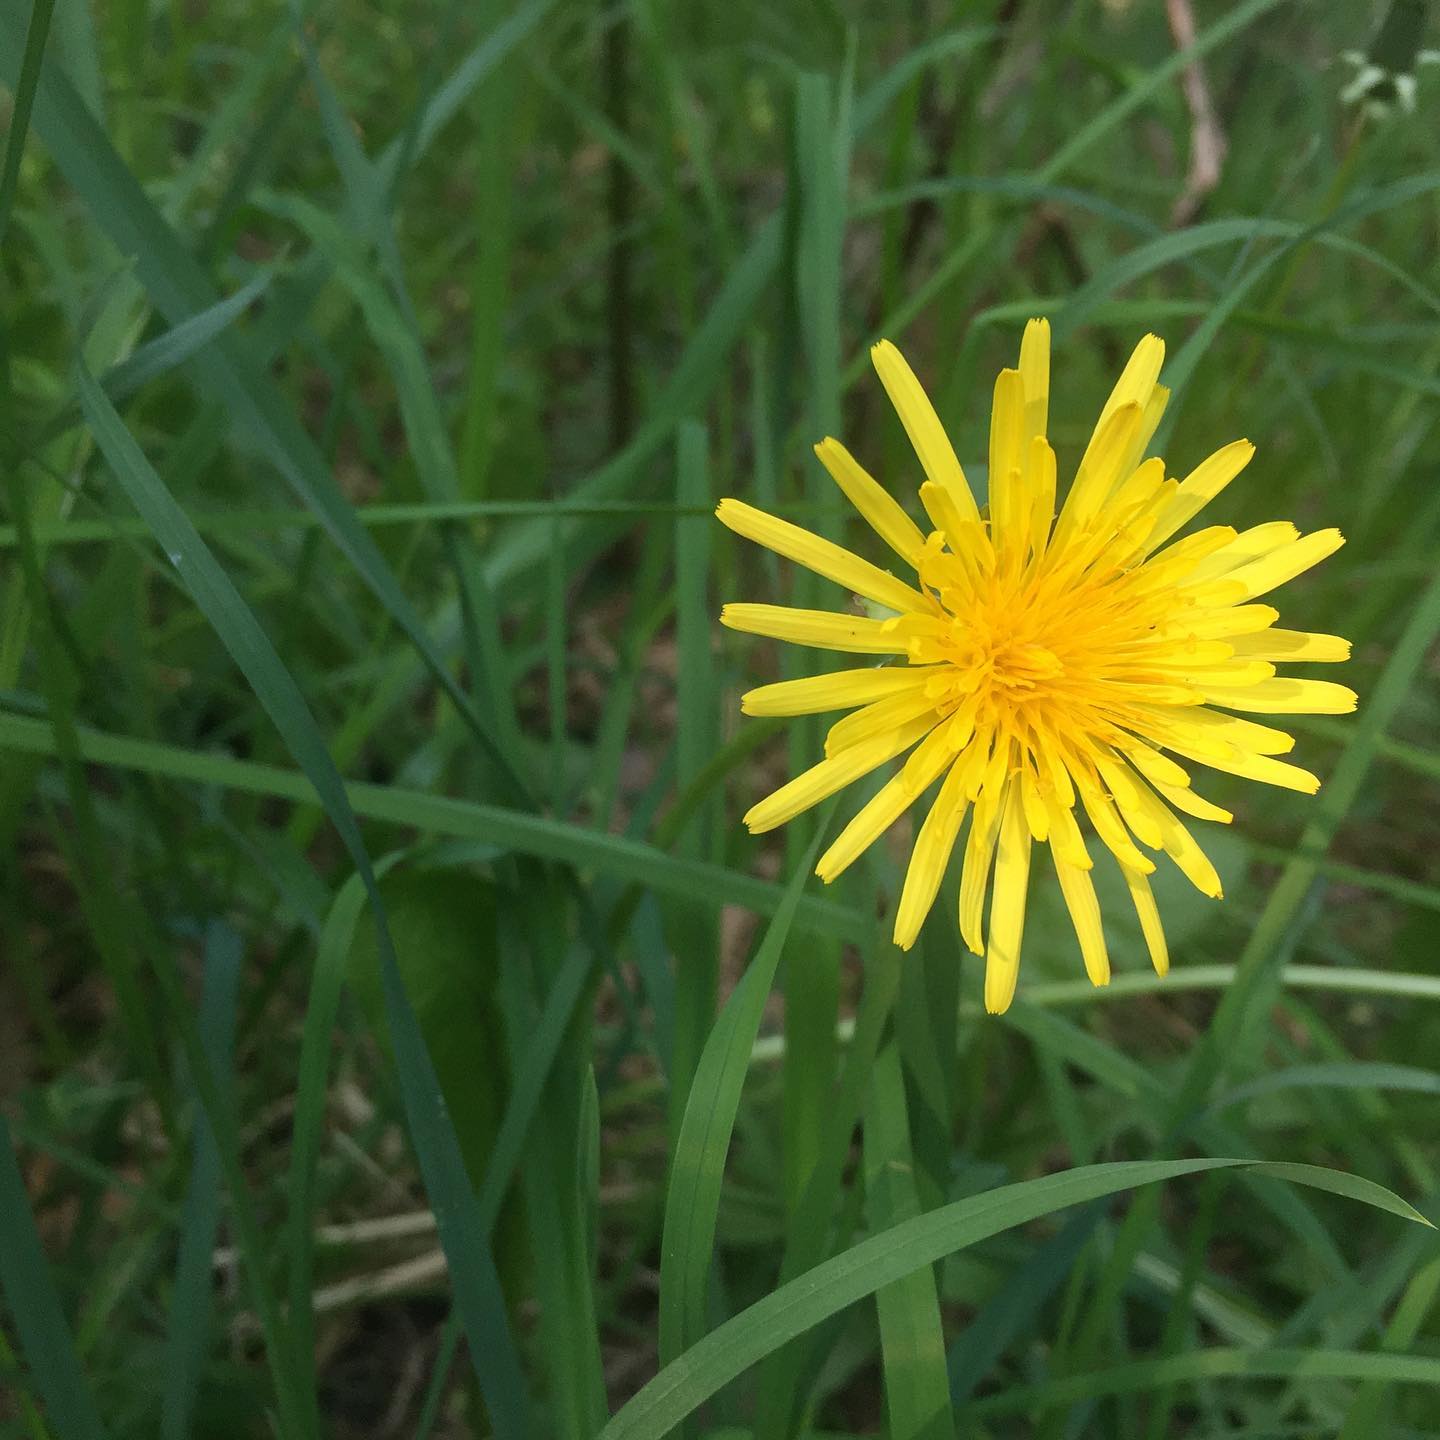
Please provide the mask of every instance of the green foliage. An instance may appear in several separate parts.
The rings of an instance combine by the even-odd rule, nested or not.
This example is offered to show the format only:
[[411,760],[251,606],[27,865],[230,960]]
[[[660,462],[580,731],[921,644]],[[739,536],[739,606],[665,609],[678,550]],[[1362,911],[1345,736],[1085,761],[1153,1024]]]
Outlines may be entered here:
[[[1166,5],[723,4],[312,6],[23,0],[0,8],[0,1434],[40,1440],[275,1436],[731,1437],[1437,1436],[1440,1400],[1440,1172],[1431,1040],[1440,993],[1440,711],[1430,662],[1440,632],[1438,71],[1417,66],[1413,111],[1347,100],[1344,52],[1440,49],[1435,17],[1410,4],[1198,6],[1196,43],[1177,51]],[[809,449],[834,432],[904,500],[918,469],[869,371],[871,341],[902,342],[968,463],[983,456],[990,385],[1032,313],[1055,325],[1053,428],[1062,471],[1073,467],[1116,364],[1144,329],[1166,336],[1174,399],[1158,438],[1177,473],[1241,433],[1260,453],[1213,518],[1341,526],[1348,548],[1286,592],[1287,623],[1351,636],[1358,715],[1300,724],[1300,761],[1326,778],[1318,798],[1212,778],[1234,828],[1202,827],[1227,895],[1212,903],[1163,866],[1155,881],[1174,969],[1154,977],[1118,875],[1096,865],[1115,980],[1090,988],[1049,869],[1037,867],[1017,1003],[991,1019],[953,926],[953,874],[919,946],[903,958],[886,940],[905,846],[880,844],[828,891],[809,875],[832,813],[753,840],[738,816],[819,745],[819,728],[739,718],[740,691],[811,663],[714,625],[726,598],[830,604],[829,588],[734,544],[709,512],[734,494],[868,548]],[[1188,189],[1198,78],[1229,145],[1212,188]]]

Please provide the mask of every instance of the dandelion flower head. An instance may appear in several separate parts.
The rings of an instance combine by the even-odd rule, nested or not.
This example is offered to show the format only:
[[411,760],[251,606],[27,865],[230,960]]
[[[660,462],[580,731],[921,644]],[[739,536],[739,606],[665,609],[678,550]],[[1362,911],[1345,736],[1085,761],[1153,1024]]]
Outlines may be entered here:
[[1289,733],[1246,716],[1350,712],[1357,697],[1341,684],[1277,674],[1281,663],[1345,661],[1351,647],[1340,637],[1279,628],[1265,596],[1335,551],[1344,541],[1335,528],[1304,535],[1284,520],[1238,531],[1218,524],[1175,538],[1247,465],[1255,448],[1245,439],[1226,444],[1177,482],[1147,450],[1169,396],[1158,380],[1165,347],[1153,334],[1140,341],[1104,406],[1063,503],[1057,505],[1056,459],[1046,437],[1051,369],[1049,323],[1033,319],[1025,330],[1017,367],[1001,370],[995,385],[988,450],[989,505],[981,509],[935,411],[900,351],[883,341],[871,357],[927,476],[919,491],[925,529],[832,437],[815,447],[829,475],[914,578],[904,578],[814,533],[731,498],[716,513],[730,529],[825,577],[869,603],[870,614],[730,603],[720,620],[735,630],[883,661],[752,689],[741,700],[745,714],[774,717],[849,711],[829,728],[822,759],[750,809],[744,821],[753,834],[773,829],[903,754],[906,759],[843,829],[816,866],[829,883],[931,789],[894,916],[894,943],[908,950],[932,906],[968,815],[957,920],[967,946],[985,957],[985,1007],[1004,1012],[1016,989],[1033,845],[1047,843],[1089,978],[1105,985],[1111,969],[1091,867],[1096,842],[1120,865],[1156,972],[1168,970],[1166,940],[1149,879],[1160,851],[1206,896],[1221,895],[1217,871],[1178,814],[1227,823],[1233,816],[1192,790],[1189,762],[1306,793],[1319,789],[1316,776],[1278,757],[1294,747]]

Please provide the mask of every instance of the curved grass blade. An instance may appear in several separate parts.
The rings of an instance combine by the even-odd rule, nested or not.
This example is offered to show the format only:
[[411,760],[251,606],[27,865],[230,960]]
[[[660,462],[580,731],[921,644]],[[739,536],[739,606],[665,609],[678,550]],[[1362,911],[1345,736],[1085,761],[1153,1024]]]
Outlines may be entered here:
[[[934,1269],[925,1265],[876,1291],[888,1429],[891,1440],[953,1440],[956,1431],[947,1375],[944,1338]],[[903,1075],[895,1046],[890,1046],[876,1059],[864,1119],[864,1156],[866,1201],[873,1229],[881,1230],[921,1214],[915,1179]]]
[[[314,1349],[311,1297],[313,1271],[314,1179],[324,1121],[329,1055],[354,932],[368,897],[360,874],[353,875],[343,884],[327,913],[317,949],[306,1003],[292,1125],[291,1160],[286,1190],[289,1198],[288,1235],[289,1297],[293,1344],[300,1363],[310,1371]],[[374,866],[377,881],[405,856],[399,852],[381,857]]]
[[[181,366],[233,324],[253,302],[265,293],[273,279],[269,273],[261,272],[229,296],[177,323],[163,333],[139,346],[132,354],[98,377],[103,388],[115,403],[129,396],[145,384]],[[78,403],[70,403],[43,427],[32,447],[37,450],[81,419]]]
[[1131,250],[1104,268],[1075,293],[1053,321],[1054,335],[1063,337],[1083,323],[1098,305],[1127,283],[1208,249],[1266,238],[1294,241],[1304,230],[1299,224],[1260,217],[1222,219],[1189,227],[1179,232],[1166,234]]
[[760,946],[713,1027],[699,1059],[675,1147],[665,1211],[661,1256],[659,1311],[659,1347],[662,1366],[678,1358],[688,1343],[703,1334],[705,1297],[712,1255],[725,1163],[751,1051],[788,934],[794,921],[804,885],[812,870],[834,803],[828,806],[802,863],[797,865]]
[[1224,1093],[1212,1102],[1211,1110],[1219,1110],[1258,1096],[1294,1089],[1363,1089],[1403,1091],[1440,1096],[1440,1073],[1413,1066],[1380,1062],[1347,1061],[1296,1066],[1262,1076]]
[[533,0],[508,16],[475,45],[428,101],[413,128],[413,137],[400,136],[386,147],[376,162],[376,169],[387,194],[393,194],[405,162],[414,163],[460,110],[476,85],[531,33],[553,6],[555,0]]
[[1351,1380],[1440,1385],[1440,1357],[1324,1349],[1242,1349],[1218,1347],[1160,1359],[1147,1360],[1033,1385],[1012,1387],[1003,1393],[976,1401],[966,1412],[974,1417],[1016,1413],[1035,1414],[1042,1410],[1070,1406],[1105,1396],[1139,1393],[1189,1381],[1226,1378]]
[[[1396,1195],[1374,1183],[1320,1167],[1220,1158],[1099,1164],[1001,1187],[931,1212],[864,1241],[783,1286],[715,1330],[666,1367],[611,1419],[599,1440],[658,1440],[714,1393],[772,1351],[847,1306],[924,1265],[1044,1215],[1142,1185],[1217,1170],[1236,1169],[1332,1191],[1425,1226],[1431,1223]],[[1439,1360],[1427,1363],[1440,1375]]]
[[[388,786],[353,783],[346,788],[354,814],[438,835],[477,840],[532,856],[596,870],[636,884],[635,904],[644,888],[718,905],[736,904],[763,915],[774,915],[785,893],[780,886],[719,865],[674,857],[658,846],[521,811]],[[315,790],[305,774],[289,769],[76,727],[80,756],[86,761],[306,804],[314,802]],[[856,934],[863,922],[858,909],[808,894],[800,902],[797,923],[808,930],[844,938]],[[0,712],[0,746],[31,754],[54,755],[55,742],[45,721]],[[726,748],[715,758],[730,766],[746,747]],[[710,786],[721,769],[713,761],[696,783]],[[758,721],[741,735],[761,726]]]
[[9,120],[7,141],[3,163],[0,167],[0,246],[4,240],[16,191],[21,163],[54,7],[54,0],[34,0],[24,40],[23,53],[15,86],[12,112]]
[[1208,52],[1241,31],[1266,12],[1277,7],[1285,0],[1250,0],[1235,7],[1209,27],[1190,45],[1176,51],[1160,64],[1149,69],[1127,91],[1074,133],[1036,172],[1036,180],[1052,182],[1100,139],[1169,83],[1174,76],[1195,63]]
[[496,1271],[456,1139],[419,1026],[404,990],[373,868],[342,782],[301,693],[251,611],[149,463],[92,376],[79,367],[76,380],[87,421],[119,484],[151,529],[306,774],[360,873],[376,924],[387,1013],[404,1107],[427,1191],[431,1196],[481,1388],[497,1435],[518,1437],[526,1434],[526,1393]]
[[[1150,218],[1083,189],[1046,183],[1024,173],[995,176],[961,175],[918,181],[896,190],[882,192],[855,202],[853,213],[857,219],[871,218],[893,209],[907,209],[918,202],[932,201],[960,194],[994,194],[1027,201],[1044,201],[1073,207],[1093,214],[1148,238],[1157,238],[1163,233],[1160,227]],[[1017,302],[1024,312],[1020,319],[1029,318],[1035,307],[1033,301]]]

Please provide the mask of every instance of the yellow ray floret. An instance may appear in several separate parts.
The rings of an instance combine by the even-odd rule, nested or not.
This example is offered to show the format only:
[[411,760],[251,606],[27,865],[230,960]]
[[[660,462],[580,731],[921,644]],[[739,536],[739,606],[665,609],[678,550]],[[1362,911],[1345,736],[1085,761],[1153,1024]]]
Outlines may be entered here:
[[[1249,464],[1255,449],[1246,439],[1224,444],[1181,480],[1167,479],[1162,459],[1145,455],[1166,406],[1163,341],[1145,336],[1107,399],[1064,500],[1057,498],[1055,457],[1047,439],[1051,391],[1049,324],[1035,319],[1026,326],[1016,367],[999,373],[988,435],[988,507],[979,508],[951,441],[913,371],[893,345],[881,341],[871,358],[918,457],[926,528],[833,437],[815,451],[837,486],[907,572],[902,575],[737,499],[722,500],[716,514],[729,528],[835,583],[844,592],[828,612],[764,604],[727,604],[720,618],[732,630],[876,659],[843,670],[756,687],[741,697],[747,715],[796,716],[839,711],[818,762],[750,809],[744,821],[755,834],[774,828],[903,756],[822,854],[816,870],[829,883],[913,809],[917,831],[893,921],[893,942],[907,950],[917,938],[957,847],[962,848],[957,923],[967,946],[986,957],[985,1007],[1003,1012],[1017,987],[1033,846],[1048,844],[1088,977],[1108,984],[1112,957],[1102,921],[1087,830],[1122,873],[1151,963],[1162,976],[1170,966],[1163,925],[1149,881],[1161,853],[1204,895],[1221,896],[1220,876],[1180,816],[1227,824],[1232,814],[1192,789],[1196,765],[1308,794],[1319,788],[1315,775],[1282,759],[1295,740],[1258,717],[1350,712],[1357,698],[1347,686],[1279,673],[1289,663],[1343,663],[1351,649],[1341,636],[1278,628],[1279,610],[1257,600],[1301,574],[1344,543],[1337,529],[1303,535],[1287,521],[1179,533]],[[853,614],[853,596],[880,610]]]

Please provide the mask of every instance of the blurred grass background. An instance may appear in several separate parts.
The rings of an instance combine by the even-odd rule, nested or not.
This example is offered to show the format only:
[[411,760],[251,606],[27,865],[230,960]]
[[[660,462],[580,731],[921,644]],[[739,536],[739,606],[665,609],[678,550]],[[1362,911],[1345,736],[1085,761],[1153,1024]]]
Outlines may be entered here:
[[[1415,58],[1440,44],[1433,6],[1382,3],[824,3],[239,4],[226,0],[19,0],[0,9],[0,506],[0,1097],[0,1434],[22,1436],[596,1436],[691,1434],[1084,1437],[1440,1436],[1440,1248],[1428,1231],[1256,1172],[1213,1172],[1127,1193],[1179,1155],[1309,1163],[1381,1184],[1437,1214],[1440,836],[1438,721],[1440,78]],[[823,894],[805,879],[814,823],[754,841],[737,815],[815,749],[818,730],[738,720],[738,692],[795,661],[714,626],[721,599],[811,599],[804,583],[713,524],[714,499],[737,494],[837,535],[853,530],[809,445],[835,432],[903,498],[918,469],[867,365],[872,339],[902,344],[968,460],[983,454],[990,383],[1032,313],[1056,326],[1054,433],[1065,471],[1133,340],[1151,328],[1170,342],[1165,452],[1178,473],[1239,434],[1260,454],[1214,518],[1341,526],[1348,548],[1284,595],[1286,622],[1353,638],[1357,717],[1300,722],[1300,760],[1328,780],[1318,799],[1212,780],[1237,825],[1204,838],[1227,883],[1223,905],[1159,884],[1176,968],[1160,983],[1113,905],[1114,985],[1091,991],[1056,896],[1036,885],[1017,1005],[1000,1020],[977,1013],[978,973],[942,913],[903,965],[874,918],[894,896],[905,836]],[[831,1285],[803,1327],[753,1303],[829,1257]],[[630,1396],[709,1331],[674,1413]],[[864,1272],[856,1241],[910,1220],[908,1271]],[[1008,1183],[999,1228],[943,1234],[935,1213],[973,1217]],[[1138,1165],[1087,1192],[1097,1161]]]

